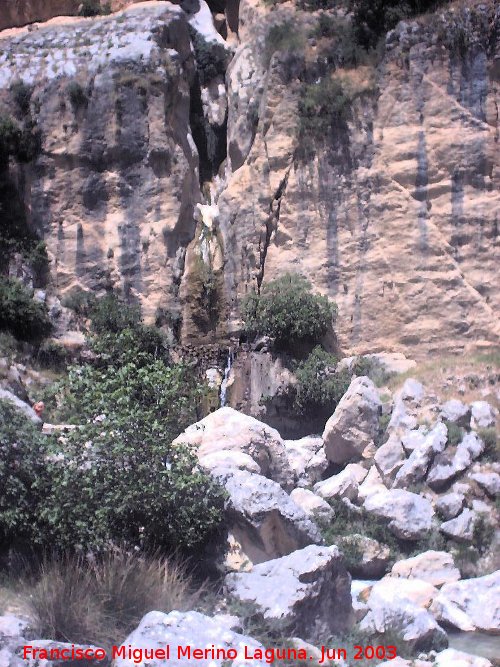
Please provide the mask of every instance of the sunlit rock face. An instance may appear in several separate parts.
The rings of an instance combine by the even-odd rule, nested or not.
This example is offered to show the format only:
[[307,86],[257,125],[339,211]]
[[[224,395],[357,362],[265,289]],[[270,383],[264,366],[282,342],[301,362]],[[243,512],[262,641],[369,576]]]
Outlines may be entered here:
[[[41,150],[32,162],[10,169],[30,223],[46,240],[51,260],[50,290],[62,297],[78,288],[100,291],[111,288],[121,291],[140,303],[147,321],[161,324],[184,344],[222,343],[241,334],[241,300],[245,294],[286,271],[301,272],[338,304],[337,338],[344,352],[404,351],[417,360],[432,352],[454,352],[499,342],[498,221],[499,188],[497,111],[500,50],[495,37],[500,21],[500,8],[487,3],[402,23],[388,35],[381,66],[336,71],[352,95],[347,116],[325,140],[298,147],[299,105],[302,82],[287,72],[282,55],[266,53],[265,38],[270,20],[282,20],[293,8],[272,10],[256,2],[229,3],[218,14],[201,0],[191,6],[159,2],[140,3],[108,17],[61,19],[4,36],[0,58],[0,100],[10,111],[16,107],[9,86],[20,78],[33,89],[29,114],[41,133]],[[196,33],[211,45],[210,62],[222,67],[208,73],[196,44]],[[297,19],[307,32],[318,17],[297,10]],[[305,55],[313,58],[316,46],[308,42]],[[466,36],[457,47],[457,30]]]
[[[362,93],[353,101],[351,116],[332,144],[316,151],[314,159],[300,161],[294,158],[297,119],[295,87],[280,80],[277,61],[266,74],[255,138],[243,165],[232,175],[220,205],[226,247],[231,248],[225,274],[227,288],[233,297],[243,294],[251,283],[270,280],[286,269],[301,272],[339,304],[338,333],[341,344],[348,350],[411,349],[413,355],[430,351],[463,349],[468,343],[499,340],[496,316],[500,299],[495,268],[498,264],[498,220],[499,187],[497,110],[499,46],[494,37],[487,45],[483,38],[499,21],[499,7],[482,5],[473,21],[458,11],[439,13],[433,17],[401,25],[388,36],[385,58],[373,81],[368,68],[345,72],[346,82]],[[249,44],[239,47],[229,73],[229,99],[245,100],[259,89],[260,75],[257,66],[251,84],[239,61]],[[465,45],[457,50],[450,42],[452,29],[466,31]],[[242,126],[230,115],[230,138]],[[240,154],[246,143],[240,139]]]

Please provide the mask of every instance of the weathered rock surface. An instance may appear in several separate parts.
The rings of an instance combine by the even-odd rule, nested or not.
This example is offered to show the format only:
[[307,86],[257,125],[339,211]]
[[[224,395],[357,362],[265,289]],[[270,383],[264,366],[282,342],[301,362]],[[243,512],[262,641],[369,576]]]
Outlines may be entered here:
[[492,663],[488,659],[460,651],[450,648],[440,651],[435,657],[434,662],[434,667],[492,667]]
[[346,498],[351,501],[356,500],[358,493],[358,486],[363,481],[367,474],[367,470],[358,464],[348,464],[340,473],[315,484],[314,488],[314,492],[327,500],[335,498]]
[[337,546],[327,547],[310,546],[284,557],[256,565],[250,573],[230,574],[226,576],[225,584],[229,593],[239,601],[254,604],[259,608],[265,621],[279,621],[281,625],[301,637],[319,636],[323,633],[341,632],[349,628],[352,621],[352,610],[350,590],[350,577],[345,568],[343,557]]
[[495,422],[495,412],[492,406],[485,401],[476,401],[471,404],[471,409],[472,415],[471,424],[473,428],[488,428],[494,426]]
[[473,579],[464,580],[443,585],[431,608],[432,612],[437,619],[452,625],[464,631],[479,630],[486,632],[500,633],[500,570],[492,574]]
[[392,489],[385,491],[380,491],[368,496],[364,502],[364,508],[369,512],[388,521],[389,529],[399,538],[411,540],[416,540],[427,534],[431,529],[434,513],[430,501],[425,498],[402,489]]
[[326,424],[323,436],[326,456],[329,461],[340,464],[359,460],[374,453],[374,439],[378,430],[378,419],[381,405],[377,390],[372,381],[366,377],[355,377],[339,403],[334,413]]
[[397,473],[394,482],[394,487],[399,488],[406,488],[412,484],[423,480],[427,473],[429,466],[435,455],[443,451],[446,445],[447,439],[447,429],[445,425],[440,422],[431,430],[420,445],[415,447],[408,458],[404,463]]
[[[498,289],[495,239],[498,196],[496,136],[497,89],[493,72],[498,48],[493,38],[499,21],[494,2],[474,5],[474,19],[467,19],[468,7],[440,11],[434,20],[405,21],[389,36],[383,64],[375,73],[366,68],[341,73],[356,90],[347,121],[338,129],[341,149],[328,141],[310,158],[297,160],[297,108],[302,86],[284,80],[278,56],[268,65],[261,56],[270,11],[260,2],[239,8],[229,2],[223,31],[240,39],[226,78],[227,95],[220,75],[206,86],[196,86],[188,24],[213,36],[214,22],[203,2],[195,17],[174,5],[146,2],[113,16],[51,24],[2,39],[2,99],[13,109],[9,84],[20,78],[35,85],[32,113],[42,135],[42,151],[34,161],[15,170],[30,224],[44,234],[52,261],[52,289],[62,296],[78,288],[97,290],[119,288],[138,298],[148,321],[164,318],[172,333],[180,332],[184,342],[219,340],[241,330],[241,298],[252,288],[281,274],[285,265],[309,277],[318,290],[339,302],[337,329],[340,346],[354,354],[381,349],[416,352],[418,357],[445,349],[454,352],[498,341]],[[447,36],[456,33],[464,21],[468,30],[461,62]],[[66,89],[73,80],[82,87],[88,102],[75,111]],[[51,15],[54,1],[24,0],[25,6],[42,7]],[[201,193],[198,174],[203,182],[216,181],[210,201]],[[217,308],[210,309],[204,301],[212,284],[216,284]],[[211,122],[211,132],[196,144],[195,128]],[[207,115],[190,123],[188,110],[198,105]],[[216,207],[207,225],[207,211],[197,214],[197,204]],[[5,15],[24,4],[9,0]],[[227,108],[227,138],[220,122]]]
[[478,513],[471,509],[465,508],[457,517],[448,521],[442,523],[440,529],[444,534],[460,542],[467,543],[471,543],[474,538],[474,528],[478,519]]
[[334,516],[334,512],[330,505],[321,497],[315,493],[307,489],[301,488],[296,488],[291,492],[290,497],[298,506],[302,508],[307,515],[313,518],[315,517],[327,520],[331,520]]
[[493,497],[500,494],[500,475],[495,472],[480,472],[476,473],[471,473],[470,478],[477,482],[481,488],[485,490],[487,494]]
[[381,577],[386,573],[391,557],[391,553],[389,547],[381,544],[376,540],[356,533],[348,536],[337,538],[336,543],[342,551],[357,554],[355,558],[351,557],[351,563],[348,563],[348,568],[351,574],[358,578],[364,578],[368,579]]
[[411,579],[418,579],[438,587],[446,583],[454,582],[460,580],[460,572],[454,563],[452,555],[446,552],[433,551],[431,550],[422,553],[414,557],[396,562],[390,572],[390,576]]
[[387,585],[390,579],[386,578],[373,586],[367,604],[369,610],[360,624],[360,628],[370,633],[392,631],[399,632],[404,642],[414,650],[439,650],[447,646],[448,642],[446,634],[439,626],[431,614],[424,607],[430,603],[435,589],[424,582],[406,580],[406,589],[395,589],[394,584],[398,585],[403,582],[395,579],[393,584]]
[[468,427],[470,424],[471,412],[471,408],[460,400],[454,399],[450,399],[443,404],[441,410],[441,416],[443,419],[463,427]]
[[436,457],[427,477],[427,482],[430,487],[435,490],[439,490],[447,486],[455,478],[469,467],[474,459],[476,459],[484,450],[484,442],[479,438],[475,432],[471,432],[464,435],[463,439],[458,445],[454,454],[446,451]]
[[320,544],[322,539],[318,529],[305,513],[277,483],[262,476],[244,471],[231,469],[218,469],[212,473],[225,488],[229,495],[227,503],[227,519],[230,530],[241,545],[244,552],[252,563],[258,563],[285,555],[311,544]]
[[284,442],[289,464],[295,474],[298,486],[308,486],[314,484],[320,480],[328,465],[323,446],[322,438],[309,436],[296,440],[285,440]]
[[[252,638],[239,634],[231,630],[223,619],[213,618],[194,611],[185,612],[173,611],[167,614],[156,611],[150,611],[141,621],[139,625],[124,641],[122,645],[126,647],[131,646],[138,649],[156,649],[163,648],[167,645],[171,645],[171,653],[167,663],[176,667],[187,667],[195,662],[201,667],[221,667],[224,662],[223,658],[214,659],[210,657],[198,659],[192,656],[178,657],[177,651],[179,646],[184,647],[188,646],[200,648],[210,647],[227,649],[235,648],[238,654],[238,659],[229,663],[236,666],[248,667],[252,664],[260,667],[264,667],[266,661],[257,659],[249,660],[244,658],[245,647],[253,653],[254,649],[262,648],[261,644]],[[134,663],[132,659],[117,657],[114,663],[117,667],[133,667]],[[153,667],[160,667],[165,664],[165,660],[152,659],[147,661]]]
[[442,496],[436,501],[435,506],[436,510],[446,521],[454,518],[462,511],[465,500],[464,495],[453,491]]
[[[278,482],[285,488],[291,488],[293,484],[293,472],[289,465],[285,445],[278,432],[265,424],[249,416],[243,414],[229,407],[223,407],[187,428],[173,443],[185,443],[196,448],[198,456],[202,461],[218,452],[231,451],[249,456],[258,465],[259,473]],[[229,467],[232,460],[228,457],[228,464],[221,467]]]

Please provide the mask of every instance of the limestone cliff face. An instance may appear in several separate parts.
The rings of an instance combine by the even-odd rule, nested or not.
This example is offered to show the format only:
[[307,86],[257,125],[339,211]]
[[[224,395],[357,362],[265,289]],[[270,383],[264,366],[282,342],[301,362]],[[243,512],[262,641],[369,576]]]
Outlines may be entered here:
[[[302,83],[288,71],[283,54],[266,52],[265,38],[270,25],[293,17],[308,27],[318,16],[282,6],[270,10],[255,0],[209,8],[202,0],[190,6],[147,1],[108,17],[73,19],[1,39],[0,101],[4,109],[13,109],[11,84],[20,79],[33,88],[30,111],[41,133],[41,151],[29,165],[10,165],[30,222],[47,241],[51,263],[50,291],[62,296],[77,289],[119,289],[140,301],[146,320],[160,322],[185,344],[222,343],[240,335],[240,297],[286,270],[301,272],[339,304],[338,339],[345,352],[389,350],[408,352],[413,358],[435,351],[452,351],[499,342],[498,223],[499,186],[498,107],[500,8],[485,3],[472,9],[443,10],[435,16],[401,24],[389,36],[380,66],[336,71],[352,95],[348,117],[336,129],[335,140],[316,143],[314,151],[298,151],[299,103]],[[316,58],[317,42],[308,40],[307,58]]]

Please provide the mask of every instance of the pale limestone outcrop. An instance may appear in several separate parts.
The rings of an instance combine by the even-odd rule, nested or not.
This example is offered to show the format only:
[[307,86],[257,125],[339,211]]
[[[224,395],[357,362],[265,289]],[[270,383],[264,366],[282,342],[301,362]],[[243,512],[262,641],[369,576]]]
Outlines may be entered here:
[[323,438],[326,456],[329,461],[339,464],[357,460],[373,455],[375,449],[374,440],[378,431],[378,421],[381,405],[376,387],[368,377],[354,377],[332,416],[327,422],[323,434]]
[[[153,649],[171,647],[171,652],[167,662],[174,667],[186,667],[194,662],[201,667],[210,667],[222,664],[223,660],[219,658],[215,661],[210,654],[202,658],[184,653],[179,656],[178,647],[202,648],[211,647],[225,649],[235,649],[238,657],[230,663],[236,667],[245,667],[251,664],[257,667],[265,667],[265,661],[255,658],[250,660],[247,655],[253,655],[256,649],[263,649],[262,644],[250,637],[234,632],[231,628],[231,618],[211,617],[195,611],[180,612],[175,610],[167,614],[157,611],[151,611],[143,617],[138,627],[129,634],[122,645],[126,649],[130,646],[137,649]],[[118,667],[133,667],[135,663],[125,652],[125,657],[117,657],[113,663]],[[160,667],[166,663],[165,659],[156,658],[146,661],[153,667]],[[245,651],[248,652],[245,660]]]
[[460,579],[460,572],[454,563],[453,556],[446,552],[440,552],[430,550],[422,553],[414,557],[396,562],[392,568],[389,576],[413,579],[417,579],[425,581],[437,587],[447,583],[451,583]]
[[226,520],[229,530],[240,545],[242,551],[252,563],[258,563],[286,555],[296,550],[311,544],[322,544],[322,538],[317,526],[307,515],[277,483],[260,475],[237,469],[216,469],[211,473],[225,489],[228,495],[226,503]]
[[495,573],[481,577],[446,584],[442,587],[431,608],[432,612],[438,620],[451,624],[464,631],[478,630],[498,634],[500,630],[500,570]]
[[[252,417],[243,414],[229,407],[224,407],[211,413],[202,420],[191,425],[174,440],[174,444],[186,444],[194,447],[201,462],[206,461],[208,456],[213,458],[216,453],[229,451],[245,455],[251,458],[257,465],[259,469],[251,472],[257,472],[278,482],[285,488],[291,488],[293,484],[293,473],[288,461],[285,445],[278,432],[272,428]],[[228,460],[228,466],[217,456],[216,460],[220,461],[220,467],[229,467],[234,454]],[[234,467],[243,467],[239,465]]]
[[392,489],[385,491],[381,490],[368,496],[363,505],[367,511],[387,520],[389,528],[396,536],[402,539],[417,540],[430,532],[434,513],[431,503],[428,499],[403,489]]
[[300,507],[301,507],[308,516],[312,518],[318,518],[326,520],[332,520],[334,517],[334,512],[330,505],[321,497],[308,489],[300,488],[300,487],[293,490],[290,495],[291,499]]
[[226,576],[225,585],[230,595],[241,602],[255,604],[266,622],[279,622],[281,629],[291,629],[300,637],[320,637],[349,629],[352,621],[352,610],[350,589],[351,579],[345,568],[343,557],[337,546],[324,547],[308,546],[289,555],[257,565],[248,573],[233,573]]

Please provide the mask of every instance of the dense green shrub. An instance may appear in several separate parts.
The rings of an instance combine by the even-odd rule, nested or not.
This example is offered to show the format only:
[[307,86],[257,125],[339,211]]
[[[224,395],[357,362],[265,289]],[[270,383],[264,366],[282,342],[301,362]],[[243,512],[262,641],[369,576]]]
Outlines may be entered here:
[[111,13],[111,7],[109,2],[104,2],[101,4],[100,0],[83,0],[79,13],[80,16],[89,17],[100,15],[106,15]]
[[325,77],[316,82],[303,86],[299,106],[299,135],[302,140],[318,140],[327,141],[335,129],[344,126],[350,115],[351,100],[339,80]]
[[45,304],[33,299],[33,291],[25,287],[18,281],[14,279],[0,278],[0,330],[10,331],[17,339],[36,342],[49,334],[52,327]]
[[224,47],[219,43],[207,41],[200,33],[193,29],[190,29],[191,39],[194,51],[197,69],[201,85],[204,86],[208,85],[212,80],[218,76],[224,77],[228,62],[228,55]]
[[268,67],[274,53],[279,52],[287,54],[295,55],[303,50],[305,45],[305,40],[304,36],[297,26],[295,22],[288,20],[281,23],[277,23],[270,26],[267,32],[265,42],[263,53],[263,63],[265,67]]
[[13,96],[15,102],[18,108],[22,115],[27,115],[30,110],[30,104],[32,93],[32,87],[27,85],[22,81],[16,81],[10,86],[10,90]]
[[[80,547],[84,549],[103,550],[111,543],[124,543],[150,548],[176,548],[188,550],[202,546],[216,533],[222,519],[223,497],[221,489],[196,467],[196,457],[184,447],[171,447],[172,440],[189,424],[198,419],[196,410],[204,391],[197,383],[190,368],[181,364],[168,365],[156,348],[158,340],[152,330],[137,323],[137,310],[122,308],[122,317],[134,326],[115,332],[99,328],[100,333],[91,339],[94,363],[70,368],[67,378],[60,384],[56,396],[59,407],[59,418],[81,425],[53,445],[57,456],[50,464],[52,488],[42,512],[51,542],[62,548]],[[116,312],[111,310],[111,327],[117,326]]]
[[0,163],[5,165],[10,155],[15,154],[18,147],[21,135],[21,131],[18,125],[13,118],[5,114],[0,114]]
[[196,467],[196,456],[183,447],[171,447],[176,399],[173,395],[163,422],[161,411],[156,412],[157,419],[151,420],[152,409],[129,408],[123,411],[119,408],[104,419],[89,423],[70,432],[57,447],[61,460],[55,459],[49,465],[52,487],[41,513],[48,526],[52,544],[65,549],[106,550],[110,545],[123,543],[150,549],[156,548],[189,550],[203,546],[220,529],[224,500],[223,492],[212,479]]
[[88,99],[87,94],[84,88],[76,81],[71,81],[67,86],[66,90],[68,95],[74,112],[88,104]]
[[325,297],[312,292],[311,284],[303,277],[297,274],[288,273],[264,285],[260,294],[252,293],[245,298],[242,305],[242,310],[246,333],[250,336],[267,335],[273,337],[277,346],[283,348],[289,348],[302,343],[315,344],[326,334],[336,313],[336,306]]
[[94,301],[89,311],[89,317],[91,318],[93,331],[99,334],[106,332],[117,333],[127,328],[134,328],[140,325],[141,319],[140,307],[137,305],[131,305],[126,303],[114,294],[109,294]]
[[77,316],[88,318],[92,309],[95,305],[96,299],[95,295],[91,292],[87,292],[83,290],[79,289],[66,295],[62,300],[62,305],[67,308],[72,309]]
[[44,458],[47,448],[46,438],[35,428],[34,424],[8,402],[0,400],[0,547],[5,549],[14,544],[24,543],[35,544],[39,541],[38,526],[38,511],[47,491],[48,481]]
[[296,372],[297,383],[294,388],[294,409],[300,414],[331,415],[339,401],[349,386],[351,376],[350,372],[336,372],[337,359],[317,345],[305,361],[299,363]]
[[37,352],[37,360],[42,367],[52,369],[57,371],[61,371],[65,369],[70,361],[70,355],[64,346],[53,340],[47,340],[42,343]]
[[356,40],[360,45],[367,49],[374,48],[379,40],[401,20],[432,10],[446,3],[442,0],[354,0],[353,20]]

